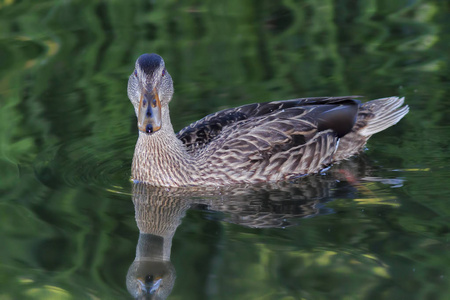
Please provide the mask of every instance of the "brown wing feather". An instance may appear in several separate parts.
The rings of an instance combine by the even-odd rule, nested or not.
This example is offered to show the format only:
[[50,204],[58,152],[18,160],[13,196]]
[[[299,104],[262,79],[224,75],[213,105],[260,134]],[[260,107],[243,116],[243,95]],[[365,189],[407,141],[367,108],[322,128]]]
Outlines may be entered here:
[[[180,133],[181,138],[188,142],[188,149],[205,158],[205,177],[211,176],[211,180],[227,182],[251,182],[274,181],[309,173],[317,172],[332,162],[333,155],[336,150],[338,139],[350,131],[354,124],[358,110],[359,102],[346,97],[316,100],[305,99],[250,105],[235,109],[240,119],[236,118],[232,123],[222,122],[220,126],[221,130],[211,134],[211,120],[225,120],[218,117],[221,113],[230,114],[232,110],[227,110],[211,115],[200,121],[197,126],[189,127]],[[208,166],[213,166],[214,170],[207,170]],[[199,130],[204,132],[199,139]],[[201,139],[213,135],[209,140]],[[247,115],[245,119],[240,114]],[[230,115],[226,120],[231,120]],[[193,143],[195,137],[197,142]]]
[[346,97],[331,97],[309,98],[302,98],[290,100],[262,103],[256,103],[228,109],[211,114],[196,122],[182,129],[176,136],[185,144],[189,152],[194,152],[204,147],[221,134],[230,126],[235,126],[238,122],[242,124],[251,123],[256,119],[266,116],[272,116],[272,119],[277,117],[279,112],[283,112],[282,117],[286,119],[295,118],[295,116],[301,114],[304,108],[311,106],[332,105],[354,104],[356,101],[351,99],[359,96],[348,96]]

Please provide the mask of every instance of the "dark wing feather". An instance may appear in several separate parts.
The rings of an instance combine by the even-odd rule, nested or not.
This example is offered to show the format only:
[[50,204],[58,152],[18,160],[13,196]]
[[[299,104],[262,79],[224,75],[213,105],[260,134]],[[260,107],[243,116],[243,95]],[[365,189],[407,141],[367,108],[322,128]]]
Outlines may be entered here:
[[210,115],[186,128],[179,133],[179,137],[185,144],[191,153],[203,156],[206,161],[203,172],[204,180],[214,180],[226,183],[239,182],[251,182],[276,181],[299,175],[316,172],[332,163],[333,155],[336,151],[338,139],[351,131],[356,119],[360,102],[347,97],[334,98],[302,99],[247,105],[233,109],[229,109]]
[[[268,116],[269,121],[278,117],[276,112],[284,111],[282,118],[286,119],[293,118],[302,114],[307,107],[311,106],[332,105],[341,106],[345,104],[353,104],[356,102],[351,98],[356,98],[359,96],[347,96],[345,97],[328,97],[304,98],[282,101],[262,103],[256,103],[223,110],[209,115],[198,121],[182,129],[176,136],[185,144],[189,152],[194,152],[206,146],[207,145],[229,127],[238,123],[245,124],[261,117]],[[341,137],[344,132],[348,131],[348,124],[353,125],[354,119],[353,122],[348,122],[344,127],[342,122],[324,122],[321,131],[332,126],[343,127],[341,128],[335,128]],[[282,132],[288,130],[284,127],[290,127],[289,123],[283,122],[278,127]],[[334,114],[339,117],[339,114]],[[326,119],[331,121],[331,118]]]

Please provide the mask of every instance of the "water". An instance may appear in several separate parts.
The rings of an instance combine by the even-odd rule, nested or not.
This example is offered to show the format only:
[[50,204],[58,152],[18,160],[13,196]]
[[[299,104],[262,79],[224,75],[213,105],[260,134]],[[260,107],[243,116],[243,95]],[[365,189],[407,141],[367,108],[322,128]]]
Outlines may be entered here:
[[[135,277],[153,274],[154,283],[161,276],[169,299],[444,299],[450,298],[450,266],[449,112],[449,5],[443,1],[349,2],[298,1],[278,3],[267,1],[248,3],[237,1],[200,4],[194,1],[177,2],[13,1],[0,2],[0,253],[0,299],[132,299],[126,284],[136,287]],[[126,95],[126,83],[136,58],[147,51],[162,54],[175,83],[175,97],[171,105],[172,121],[177,130],[213,111],[246,103],[310,96],[361,94],[369,99],[394,95],[405,96],[412,111],[396,126],[372,137],[364,155],[330,169],[326,174],[275,185],[251,186],[211,191],[201,190],[148,189],[130,184],[130,166],[137,134],[135,115]],[[155,225],[144,221],[163,219]],[[147,263],[139,264],[139,257],[146,257]],[[138,248],[138,263],[133,263]]]

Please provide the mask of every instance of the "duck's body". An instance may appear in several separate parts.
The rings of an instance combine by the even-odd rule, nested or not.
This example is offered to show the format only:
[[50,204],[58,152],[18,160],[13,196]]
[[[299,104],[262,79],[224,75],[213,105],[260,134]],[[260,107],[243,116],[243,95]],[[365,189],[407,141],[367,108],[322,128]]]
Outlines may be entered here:
[[[130,99],[135,106],[140,131],[134,154],[132,169],[133,180],[149,183],[156,186],[179,186],[202,185],[217,186],[240,183],[253,183],[284,180],[318,172],[329,166],[334,162],[347,158],[361,151],[370,136],[395,124],[408,112],[408,106],[403,106],[403,98],[393,97],[375,100],[362,104],[353,97],[338,97],[299,99],[246,105],[214,113],[192,124],[175,134],[170,119],[168,106],[173,94],[172,81],[165,69],[163,59],[154,54],[143,54],[136,63],[136,71],[130,77],[128,92]],[[153,105],[145,104],[153,101]],[[147,81],[148,88],[143,82]]]

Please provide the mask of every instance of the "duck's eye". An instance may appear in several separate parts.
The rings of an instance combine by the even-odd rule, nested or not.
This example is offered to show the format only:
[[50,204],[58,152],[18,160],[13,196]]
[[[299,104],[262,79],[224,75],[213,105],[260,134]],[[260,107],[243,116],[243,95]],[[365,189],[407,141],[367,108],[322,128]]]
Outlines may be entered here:
[[163,69],[162,74],[162,76],[165,76],[166,71],[167,70]]
[[137,70],[134,70],[134,76],[137,77]]

